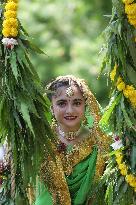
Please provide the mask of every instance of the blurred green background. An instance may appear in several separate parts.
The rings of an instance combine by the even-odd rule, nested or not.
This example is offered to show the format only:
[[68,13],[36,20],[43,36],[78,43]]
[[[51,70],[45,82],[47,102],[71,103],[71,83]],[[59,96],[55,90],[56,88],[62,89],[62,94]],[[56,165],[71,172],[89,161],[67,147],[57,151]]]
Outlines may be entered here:
[[107,83],[106,76],[103,75],[98,79],[100,68],[102,61],[102,55],[100,52],[102,46],[104,42],[104,39],[101,32],[105,29],[109,22],[109,18],[104,15],[111,15],[111,1],[103,0],[20,0],[19,17],[24,27],[31,36],[33,38],[33,42],[41,48],[47,55],[38,55],[32,54],[31,59],[44,85],[45,85],[53,78],[59,75],[72,74],[79,77],[86,79],[88,83],[90,88],[93,92],[97,98],[99,102],[103,107],[107,104],[108,100],[109,86],[108,88]]

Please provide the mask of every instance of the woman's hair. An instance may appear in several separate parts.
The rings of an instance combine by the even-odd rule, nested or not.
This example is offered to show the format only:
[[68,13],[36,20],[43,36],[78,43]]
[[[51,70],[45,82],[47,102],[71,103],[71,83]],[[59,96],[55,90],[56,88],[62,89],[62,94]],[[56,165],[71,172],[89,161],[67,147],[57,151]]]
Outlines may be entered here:
[[[58,88],[63,87],[63,86],[70,87],[72,85],[74,85],[78,87],[84,97],[86,96],[84,96],[84,92],[87,88],[88,90],[88,87],[85,82],[84,80],[77,78],[72,75],[68,75],[64,76],[61,76],[57,77],[57,78],[47,85],[47,87],[46,87],[48,91],[47,94],[47,96],[51,101],[53,94],[54,96]],[[85,99],[86,101],[86,98]]]

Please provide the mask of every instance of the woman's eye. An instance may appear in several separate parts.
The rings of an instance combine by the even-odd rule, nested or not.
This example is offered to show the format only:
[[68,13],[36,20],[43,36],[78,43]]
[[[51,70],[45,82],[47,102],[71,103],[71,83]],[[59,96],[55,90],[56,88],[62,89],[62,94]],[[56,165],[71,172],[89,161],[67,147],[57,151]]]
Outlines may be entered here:
[[81,105],[81,102],[77,102],[79,101],[75,102],[74,101],[74,105],[79,106]]
[[61,107],[63,107],[67,104],[64,102],[59,102],[57,105]]

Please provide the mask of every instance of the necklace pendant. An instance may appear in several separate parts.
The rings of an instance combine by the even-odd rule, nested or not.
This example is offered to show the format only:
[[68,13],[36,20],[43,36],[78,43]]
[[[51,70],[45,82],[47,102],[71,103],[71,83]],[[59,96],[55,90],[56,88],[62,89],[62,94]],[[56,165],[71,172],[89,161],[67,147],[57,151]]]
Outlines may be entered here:
[[65,138],[69,141],[72,141],[76,139],[76,137],[77,137],[75,132],[70,132],[65,134]]
[[58,128],[59,134],[68,141],[72,141],[76,139],[80,134],[82,129],[82,127],[80,127],[78,131],[74,132],[63,132],[59,126]]

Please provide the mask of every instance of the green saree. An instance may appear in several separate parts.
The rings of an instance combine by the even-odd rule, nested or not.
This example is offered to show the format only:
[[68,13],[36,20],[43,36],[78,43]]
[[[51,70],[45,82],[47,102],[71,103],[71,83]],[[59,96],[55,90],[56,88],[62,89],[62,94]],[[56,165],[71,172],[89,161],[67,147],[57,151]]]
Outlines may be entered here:
[[[85,205],[87,201],[87,197],[89,192],[91,188],[95,173],[97,156],[97,149],[98,148],[94,147],[92,152],[84,159],[74,166],[73,169],[72,173],[68,176],[65,175],[65,177],[68,187],[70,194],[71,202],[72,203],[68,205]],[[39,183],[37,196],[36,199],[35,205],[53,205],[53,202],[52,197],[50,193],[43,183]]]

